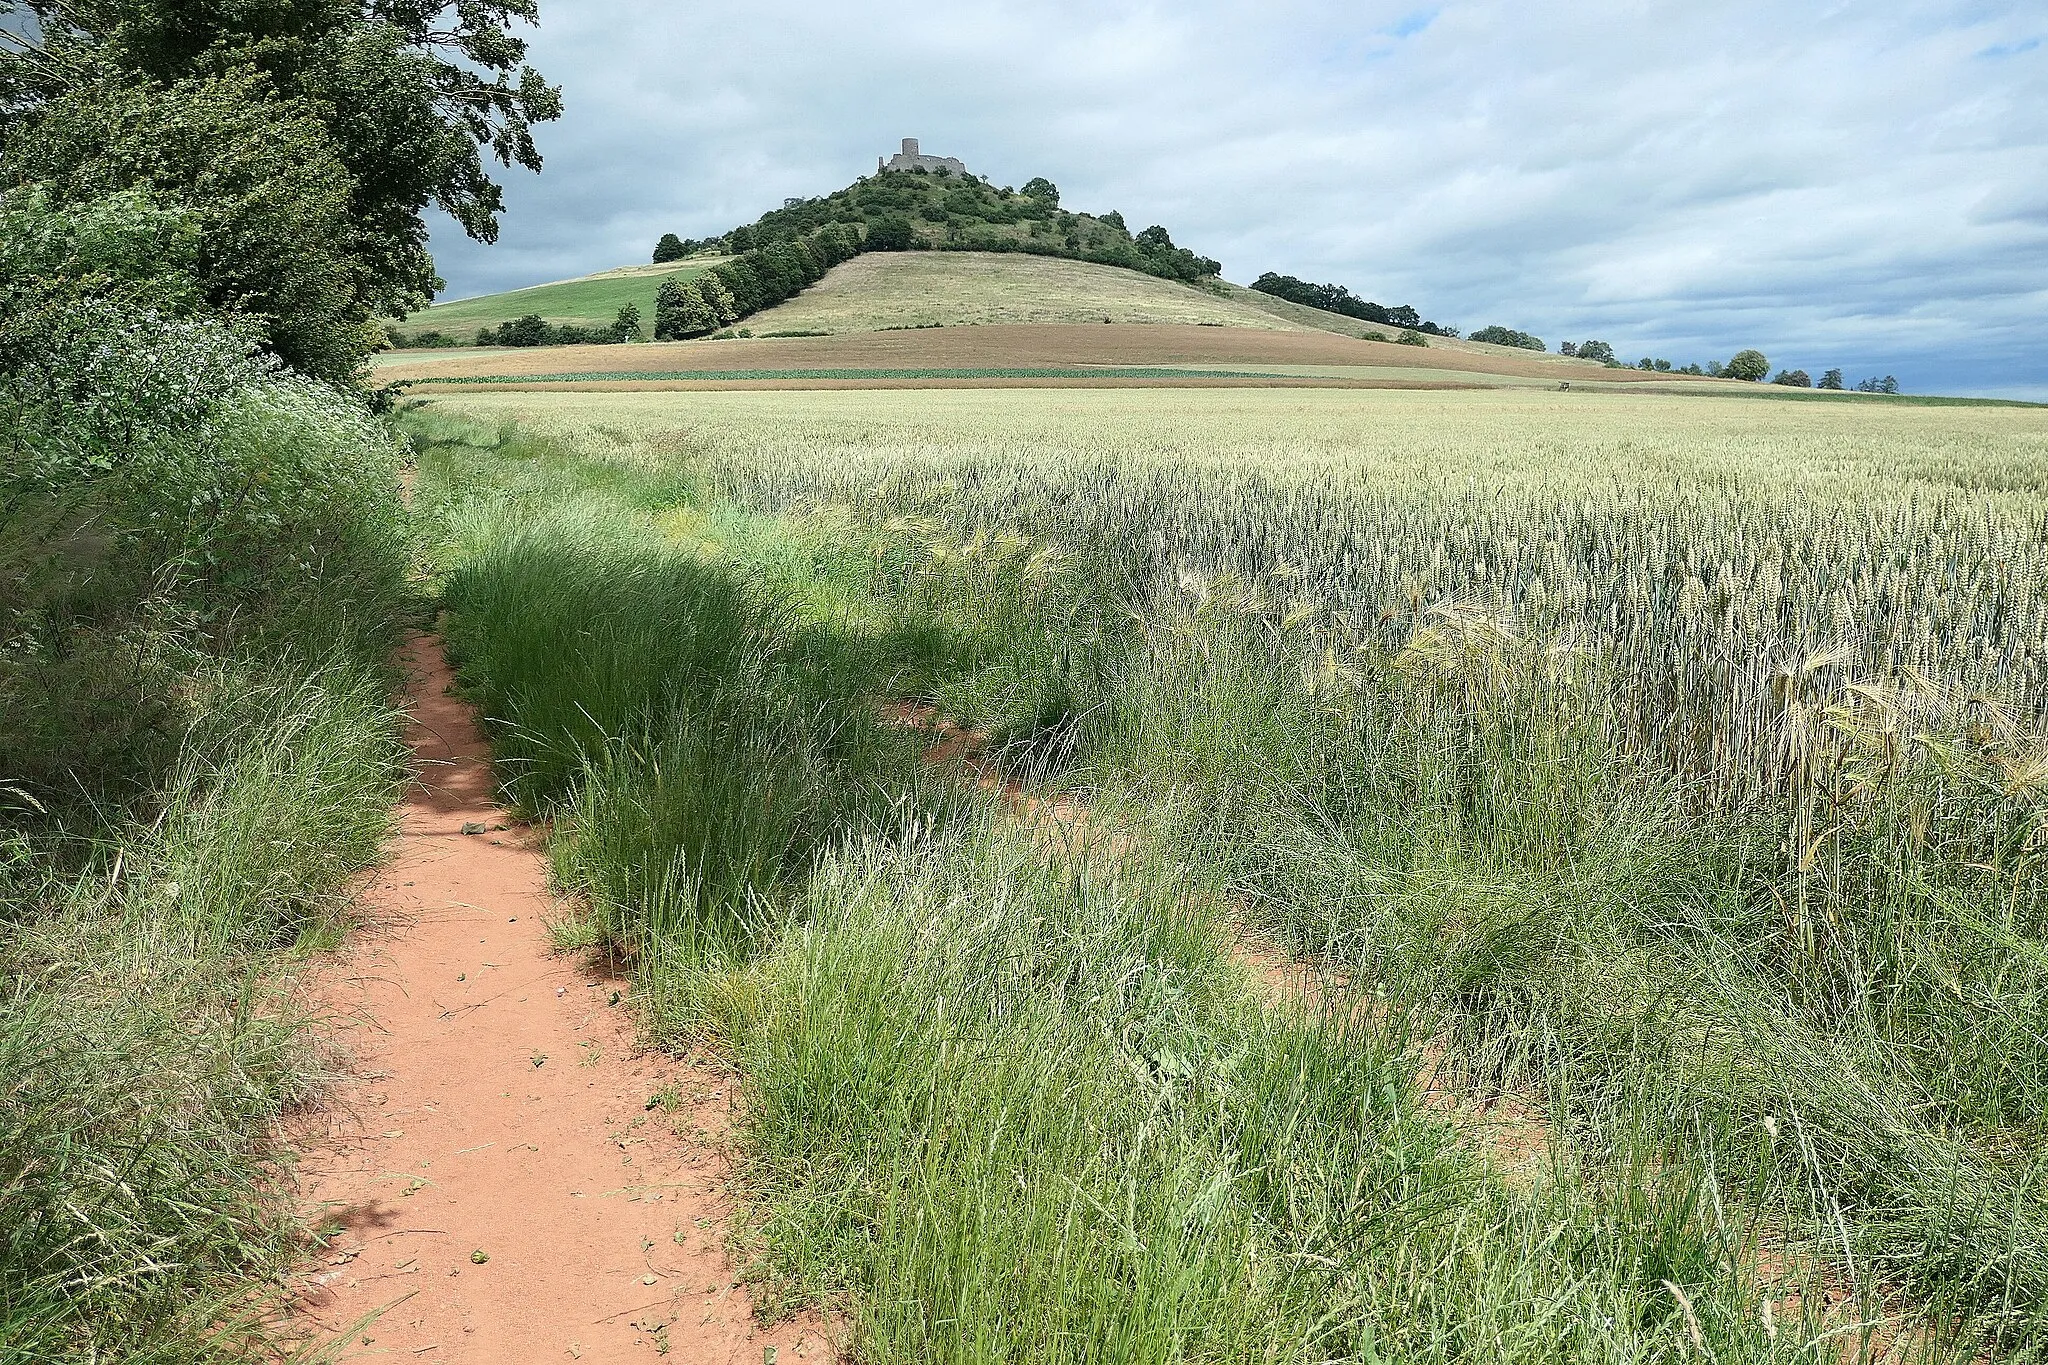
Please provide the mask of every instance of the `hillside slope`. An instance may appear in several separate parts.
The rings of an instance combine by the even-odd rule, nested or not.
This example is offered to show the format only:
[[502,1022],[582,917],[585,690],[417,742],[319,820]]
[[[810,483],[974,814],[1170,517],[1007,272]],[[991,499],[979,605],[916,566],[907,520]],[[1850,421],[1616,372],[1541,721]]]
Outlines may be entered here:
[[947,251],[867,254],[841,264],[804,293],[747,320],[756,336],[792,331],[860,332],[936,325],[1118,323],[1207,325],[1285,331],[1302,330],[1301,324],[1200,287],[1106,265],[1031,255]]
[[538,315],[551,324],[599,327],[612,322],[620,308],[629,303],[638,307],[644,319],[652,317],[659,287],[668,277],[689,278],[704,272],[726,258],[707,256],[672,263],[623,267],[583,277],[434,305],[396,324],[396,330],[409,339],[436,330],[466,344],[480,328],[495,327],[528,314]]

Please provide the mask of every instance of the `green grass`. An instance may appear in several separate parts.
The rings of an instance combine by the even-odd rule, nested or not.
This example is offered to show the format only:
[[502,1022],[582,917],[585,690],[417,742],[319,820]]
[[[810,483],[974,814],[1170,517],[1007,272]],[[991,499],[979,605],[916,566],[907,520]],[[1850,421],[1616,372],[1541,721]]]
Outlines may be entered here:
[[667,278],[690,278],[717,264],[721,258],[706,257],[662,266],[629,267],[581,278],[433,305],[395,325],[407,337],[437,330],[465,343],[472,340],[479,329],[498,326],[530,313],[538,315],[551,324],[596,327],[611,324],[620,308],[630,303],[639,309],[645,327],[651,327],[659,285]]
[[239,394],[206,426],[170,439],[38,512],[36,487],[0,486],[0,556],[21,570],[0,608],[0,868],[0,1360],[206,1362],[276,1358],[269,1320],[306,1249],[275,1134],[279,1118],[314,1097],[321,1077],[292,980],[307,952],[330,942],[350,876],[377,858],[402,770],[386,655],[405,604],[408,555],[395,448],[376,426],[333,396],[288,384]]
[[[1741,842],[1662,804],[1662,791],[1535,707],[1469,717],[1469,740],[1442,750],[1399,685],[1333,729],[1297,665],[1224,616],[1133,622],[1114,563],[829,509],[782,523],[709,501],[688,465],[593,455],[427,410],[411,419],[428,442],[420,491],[437,520],[464,678],[490,711],[516,796],[555,815],[557,868],[590,902],[584,938],[624,950],[642,975],[657,1038],[711,1037],[732,1058],[745,1099],[746,1249],[775,1302],[847,1305],[864,1359],[1786,1360],[1891,1343],[1914,1302],[1935,1309],[1936,1326],[1902,1343],[1918,1359],[1965,1359],[1987,1332],[2025,1354],[2032,1224],[1992,1216],[2016,1173],[1977,1164],[1981,1192],[1943,1197],[1940,1164],[1965,1150],[1791,1027],[1763,996],[1709,990],[1743,962],[1688,939]],[[1129,847],[1037,836],[935,781],[875,718],[880,701],[908,695],[1009,734],[1022,771],[1093,784],[1099,820],[1147,836]],[[1552,1114],[1548,1160],[1512,1176],[1481,1140],[1423,1100],[1426,1054],[1452,1094],[1529,1093]],[[1231,952],[1241,911],[1327,961],[1326,1007],[1266,995]],[[1749,1105],[1775,1078],[1812,1103],[1776,1112],[1786,1145],[1774,1148]],[[1889,1187],[1855,1184],[1878,1157],[1895,1164]],[[1916,1265],[1894,1258],[1908,1234],[1935,1254]],[[1823,1283],[1858,1296],[1824,1311]]]

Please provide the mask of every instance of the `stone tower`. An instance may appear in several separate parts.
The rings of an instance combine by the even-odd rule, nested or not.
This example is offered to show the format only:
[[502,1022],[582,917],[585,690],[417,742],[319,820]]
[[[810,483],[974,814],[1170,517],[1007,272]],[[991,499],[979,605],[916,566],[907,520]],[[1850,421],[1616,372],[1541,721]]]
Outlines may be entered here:
[[933,173],[943,170],[954,175],[965,176],[969,173],[964,163],[957,158],[929,156],[921,153],[919,139],[912,137],[902,138],[901,151],[896,155],[886,159],[878,157],[878,172],[913,172],[918,170]]

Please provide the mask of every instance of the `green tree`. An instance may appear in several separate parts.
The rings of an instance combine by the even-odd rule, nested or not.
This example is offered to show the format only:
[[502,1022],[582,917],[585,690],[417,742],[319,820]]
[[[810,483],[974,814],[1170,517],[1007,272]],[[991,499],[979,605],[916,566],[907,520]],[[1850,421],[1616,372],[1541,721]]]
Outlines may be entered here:
[[711,273],[719,279],[730,296],[735,320],[751,315],[767,304],[767,294],[762,282],[745,256],[718,265]]
[[622,343],[640,341],[641,335],[642,315],[637,306],[629,302],[621,306],[616,315],[611,330],[615,340]]
[[1493,325],[1472,332],[1470,339],[1474,341],[1503,345],[1542,352],[1546,347],[1541,340],[1528,333],[1503,326]]
[[1781,369],[1772,380],[1772,384],[1789,387],[1808,388],[1813,386],[1810,375],[1805,370],[1791,370]]
[[679,340],[706,335],[721,325],[721,320],[705,299],[696,282],[672,279],[664,282],[657,294],[654,335],[657,341]]
[[1735,354],[1723,369],[1725,377],[1751,382],[1762,382],[1770,373],[1767,359],[1763,353],[1754,349],[1745,349]]
[[1844,374],[1841,368],[1832,368],[1825,371],[1819,382],[1817,387],[1824,390],[1840,391],[1844,389]]
[[869,226],[865,240],[866,249],[872,251],[904,251],[914,249],[917,242],[916,231],[907,216],[899,214],[890,214],[875,221]]
[[0,39],[0,134],[11,144],[33,139],[44,109],[88,86],[250,78],[264,96],[323,127],[350,194],[347,230],[322,246],[351,260],[352,289],[370,313],[400,314],[425,302],[439,286],[427,248],[426,208],[440,207],[480,241],[495,241],[504,195],[486,168],[486,156],[507,167],[541,168],[533,126],[560,117],[560,95],[526,61],[526,44],[513,29],[537,20],[537,0],[236,0],[168,4],[155,0],[11,0],[8,7],[35,19]]
[[674,232],[662,234],[654,250],[652,258],[654,263],[666,263],[681,259],[687,254],[687,249],[681,239]]
[[1021,194],[1025,197],[1033,200],[1048,208],[1058,208],[1060,200],[1060,193],[1056,185],[1044,177],[1034,177],[1026,182],[1021,189]]
[[741,314],[733,296],[721,277],[716,272],[710,272],[696,278],[692,283],[712,319],[712,328],[737,322]]
[[33,123],[9,137],[0,165],[10,183],[38,185],[55,204],[83,205],[139,187],[191,217],[198,230],[192,270],[204,302],[216,311],[253,317],[276,353],[293,366],[338,383],[347,383],[378,343],[370,321],[383,297],[347,246],[356,234],[350,177],[322,125],[302,110],[265,98],[260,78],[247,73],[162,86],[128,86],[106,81],[76,88],[40,106]]
[[1617,364],[1617,357],[1611,344],[1601,340],[1589,340],[1579,344],[1577,348],[1578,358],[1611,365]]

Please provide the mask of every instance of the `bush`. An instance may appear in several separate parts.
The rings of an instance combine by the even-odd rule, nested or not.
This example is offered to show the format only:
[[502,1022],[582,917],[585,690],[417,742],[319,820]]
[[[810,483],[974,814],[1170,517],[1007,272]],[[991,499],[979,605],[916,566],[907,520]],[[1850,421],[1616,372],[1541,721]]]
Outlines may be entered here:
[[[584,328],[569,324],[552,325],[536,314],[529,314],[507,322],[495,329],[489,328],[480,329],[475,343],[479,346],[531,347],[547,346],[612,344],[627,339],[620,331],[624,310],[621,317],[605,328]],[[637,335],[637,309],[633,309],[635,335]]]

